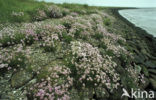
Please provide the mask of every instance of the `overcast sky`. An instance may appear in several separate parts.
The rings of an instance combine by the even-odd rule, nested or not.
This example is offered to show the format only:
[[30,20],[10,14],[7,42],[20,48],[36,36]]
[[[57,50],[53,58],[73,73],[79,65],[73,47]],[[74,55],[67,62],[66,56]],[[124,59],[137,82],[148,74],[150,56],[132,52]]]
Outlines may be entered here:
[[115,6],[130,7],[156,7],[156,0],[40,0],[43,1],[51,1],[57,3],[61,3],[65,2],[72,3],[77,3],[86,4],[100,6]]

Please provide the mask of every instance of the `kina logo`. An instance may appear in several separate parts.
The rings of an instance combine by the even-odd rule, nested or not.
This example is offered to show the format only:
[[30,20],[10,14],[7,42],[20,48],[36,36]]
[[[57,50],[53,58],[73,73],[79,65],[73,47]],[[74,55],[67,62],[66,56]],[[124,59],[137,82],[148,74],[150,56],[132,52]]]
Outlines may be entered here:
[[123,90],[123,95],[122,93],[121,99],[122,97],[135,98],[155,98],[154,91],[142,91],[139,89],[135,90],[132,88],[130,93],[128,93],[128,92],[125,88],[121,89]]

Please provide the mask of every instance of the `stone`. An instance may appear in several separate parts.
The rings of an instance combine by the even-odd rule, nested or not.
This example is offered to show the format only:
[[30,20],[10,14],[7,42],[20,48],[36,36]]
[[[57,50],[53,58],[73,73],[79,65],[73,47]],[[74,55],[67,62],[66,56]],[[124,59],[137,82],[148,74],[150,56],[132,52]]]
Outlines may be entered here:
[[149,55],[149,59],[154,60],[156,60],[156,57],[151,55]]
[[[128,100],[128,97],[124,96],[121,98],[121,97],[123,93],[123,89],[122,91],[123,88],[122,87],[118,87],[118,89],[112,91],[114,92],[112,94],[114,95],[110,95],[110,98],[106,100]],[[102,100],[103,100],[103,99],[102,98]]]
[[150,82],[152,86],[153,89],[156,90],[156,80],[155,80],[151,78],[150,77]]
[[100,99],[105,99],[109,97],[109,94],[105,88],[97,88],[96,90],[95,88],[95,93],[97,98]]
[[14,74],[13,75],[11,79],[11,86],[14,88],[19,88],[26,84],[27,83],[33,78],[33,74],[28,72],[24,70],[21,70],[16,73]]
[[136,64],[140,64],[144,63],[145,58],[142,56],[136,56],[135,55],[134,60]]
[[145,66],[149,68],[156,68],[156,66],[153,62],[149,61],[148,61],[144,63]]
[[141,53],[147,56],[149,56],[149,52],[148,54],[146,49],[141,49]]
[[150,77],[155,80],[156,80],[156,75],[150,74]]
[[149,76],[149,72],[147,68],[144,66],[143,65],[142,70],[143,74],[148,77]]
[[156,76],[156,70],[154,69],[148,69],[149,73],[155,74]]
[[144,83],[142,82],[140,83],[140,87],[144,89],[148,87],[149,83],[150,83],[148,78],[145,77],[144,80],[145,82]]

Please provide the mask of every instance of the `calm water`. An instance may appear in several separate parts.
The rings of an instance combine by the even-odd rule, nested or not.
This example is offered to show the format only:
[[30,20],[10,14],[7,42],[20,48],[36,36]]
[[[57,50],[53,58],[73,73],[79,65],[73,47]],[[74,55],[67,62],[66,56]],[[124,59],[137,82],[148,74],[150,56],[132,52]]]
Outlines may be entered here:
[[[97,6],[105,6],[122,7],[132,7],[145,8],[149,8],[147,9],[135,9],[123,10],[119,11],[120,14],[126,18],[131,22],[135,24],[135,25],[144,29],[149,33],[154,35],[156,37],[156,0],[38,0],[41,1],[51,2],[58,3],[72,3],[85,4]],[[151,7],[155,7],[155,8],[151,8]]]
[[154,8],[152,9],[137,9],[121,10],[119,12],[120,14],[131,22],[135,24],[135,25],[144,29],[149,33],[156,37],[156,7],[154,10]]

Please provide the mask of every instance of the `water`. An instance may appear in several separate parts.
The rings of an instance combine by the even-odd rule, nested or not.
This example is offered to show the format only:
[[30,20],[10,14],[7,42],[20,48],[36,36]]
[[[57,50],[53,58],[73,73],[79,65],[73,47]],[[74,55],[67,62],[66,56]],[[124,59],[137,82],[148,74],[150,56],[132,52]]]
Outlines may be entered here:
[[119,13],[128,20],[137,26],[142,28],[146,30],[149,34],[152,34],[155,38],[156,36],[156,8],[152,8],[150,9],[134,9],[120,10]]
[[[145,9],[137,9],[121,10],[119,12],[120,14],[131,22],[135,24],[135,25],[144,29],[150,34],[154,34],[152,35],[156,37],[156,1],[156,0],[38,0],[41,1],[49,2],[60,3],[74,3],[83,4],[87,4],[91,6],[105,6],[122,7],[132,7],[143,8],[147,8]],[[153,8],[154,6],[155,8]]]

